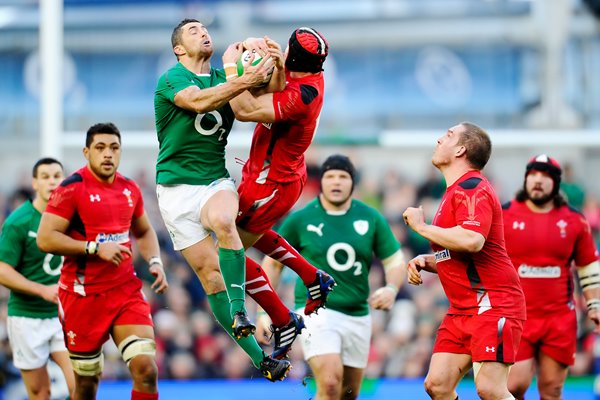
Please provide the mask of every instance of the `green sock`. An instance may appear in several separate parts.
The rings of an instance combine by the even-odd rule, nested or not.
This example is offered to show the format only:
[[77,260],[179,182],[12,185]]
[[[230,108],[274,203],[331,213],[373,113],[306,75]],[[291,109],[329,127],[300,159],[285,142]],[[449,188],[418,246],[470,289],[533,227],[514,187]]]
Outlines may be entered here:
[[258,370],[260,367],[260,363],[266,355],[261,348],[253,335],[236,340],[233,336],[232,327],[233,320],[229,311],[228,298],[226,292],[219,292],[208,296],[207,295],[209,303],[217,321],[234,340],[250,357],[254,365]]
[[231,307],[230,311],[232,316],[236,312],[241,311],[245,311],[245,258],[244,249],[236,250],[221,248],[219,248],[219,263]]

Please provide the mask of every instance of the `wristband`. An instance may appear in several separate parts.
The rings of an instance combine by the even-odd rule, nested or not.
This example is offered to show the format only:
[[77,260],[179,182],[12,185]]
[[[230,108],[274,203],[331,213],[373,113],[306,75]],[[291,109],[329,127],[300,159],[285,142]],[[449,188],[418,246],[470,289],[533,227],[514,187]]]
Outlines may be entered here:
[[235,63],[224,63],[223,66],[224,69],[231,68],[229,67],[237,68],[237,64]]
[[85,253],[88,255],[93,255],[97,254],[98,250],[98,243],[95,241],[86,241],[85,249]]
[[163,267],[163,263],[160,257],[158,256],[153,256],[148,260],[148,264],[150,265],[157,264]]
[[395,285],[391,284],[387,284],[384,288],[393,291],[394,295],[398,295],[396,294],[400,291],[399,290]]
[[590,299],[589,301],[588,299],[586,303],[588,311],[595,310],[600,310],[600,299]]

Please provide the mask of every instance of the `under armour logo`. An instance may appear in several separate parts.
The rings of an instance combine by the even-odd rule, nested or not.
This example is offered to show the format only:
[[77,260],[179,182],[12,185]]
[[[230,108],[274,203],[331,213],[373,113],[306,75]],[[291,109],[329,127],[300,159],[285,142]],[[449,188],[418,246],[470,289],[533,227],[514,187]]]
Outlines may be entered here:
[[95,201],[99,202],[101,199],[99,194],[90,194],[90,201],[93,202],[97,202]]
[[317,226],[310,224],[307,225],[307,231],[316,233],[321,237],[323,236],[322,229],[324,225],[324,223],[321,223]]
[[493,347],[490,347],[486,346],[486,352],[490,352],[494,353],[495,351],[495,347],[491,346]]
[[69,331],[67,334],[68,338],[69,336],[69,341],[70,345],[75,345],[75,340],[74,340],[77,335],[72,331]]
[[516,230],[524,230],[525,228],[525,222],[521,222],[515,221],[513,223],[513,229]]

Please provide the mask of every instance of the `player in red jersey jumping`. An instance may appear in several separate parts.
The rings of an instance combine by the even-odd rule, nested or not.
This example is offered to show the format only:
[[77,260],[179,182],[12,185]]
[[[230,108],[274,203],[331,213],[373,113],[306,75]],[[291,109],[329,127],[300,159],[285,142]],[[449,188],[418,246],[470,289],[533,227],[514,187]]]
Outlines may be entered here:
[[[265,254],[277,259],[297,273],[307,287],[307,298],[305,314],[309,315],[325,304],[327,295],[336,282],[330,276],[314,267],[280,236],[271,229],[277,221],[287,214],[299,198],[307,178],[304,153],[311,143],[318,125],[324,94],[323,64],[328,54],[328,44],[323,35],[311,28],[301,27],[292,32],[284,58],[278,61],[285,59],[285,87],[281,92],[265,93],[246,91],[229,101],[238,120],[257,122],[252,139],[249,157],[243,168],[241,184],[238,189],[239,197],[239,215],[236,223],[243,243],[246,248],[253,246]],[[274,352],[272,357],[281,358],[286,355],[296,337],[304,326],[302,317],[290,311],[281,301],[269,283],[267,276],[259,265],[251,259],[246,259],[246,290],[267,312],[273,321]],[[263,321],[258,327],[257,340],[263,340],[268,322]],[[283,64],[275,66],[283,69]]]
[[403,214],[405,222],[415,231],[430,241],[435,254],[419,255],[408,263],[408,281],[412,284],[422,284],[420,271],[424,270],[438,274],[451,306],[438,331],[425,384],[426,391],[432,399],[457,399],[456,386],[473,365],[477,394],[483,399],[513,399],[507,387],[509,367],[514,362],[526,316],[523,291],[505,248],[501,205],[490,183],[481,173],[491,154],[491,142],[485,130],[466,121],[451,128],[438,141],[431,161],[443,174],[448,187],[431,225],[425,222],[423,208],[410,207]]
[[102,345],[112,336],[131,372],[133,379],[132,400],[147,400],[158,399],[157,377],[158,373],[154,356],[156,348],[150,307],[142,292],[142,282],[134,273],[130,232],[135,237],[141,254],[148,261],[150,273],[156,277],[151,287],[158,293],[164,293],[168,285],[162,265],[157,237],[144,210],[142,195],[138,185],[117,172],[121,156],[121,137],[118,128],[113,123],[102,123],[89,127],[83,152],[88,164],[66,178],[52,194],[39,226],[37,244],[43,252],[65,255],[65,259],[59,282],[59,312],[67,347],[75,375],[75,400],[95,399],[103,366]]
[[577,326],[571,267],[576,266],[580,284],[587,303],[588,316],[595,324],[596,332],[600,332],[600,267],[597,250],[592,237],[590,227],[583,215],[569,206],[559,190],[562,171],[558,161],[546,155],[532,157],[527,164],[523,186],[514,199],[503,206],[506,245],[508,253],[519,276],[525,294],[528,319],[525,323],[522,338],[515,363],[509,374],[509,389],[517,399],[523,399],[537,369],[537,383],[540,397],[549,400],[562,398],[562,390],[568,371],[568,366],[575,362]]

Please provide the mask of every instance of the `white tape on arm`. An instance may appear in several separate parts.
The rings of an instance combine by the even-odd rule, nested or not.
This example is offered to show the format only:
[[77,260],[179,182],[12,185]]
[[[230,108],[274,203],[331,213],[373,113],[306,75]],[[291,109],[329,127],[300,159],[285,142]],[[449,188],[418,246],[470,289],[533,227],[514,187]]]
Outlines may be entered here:
[[402,249],[399,249],[397,252],[383,260],[382,261],[383,266],[386,271],[390,268],[395,267],[399,267],[406,264],[405,258]]
[[576,268],[577,270],[582,291],[600,287],[600,264],[597,260],[588,265]]

